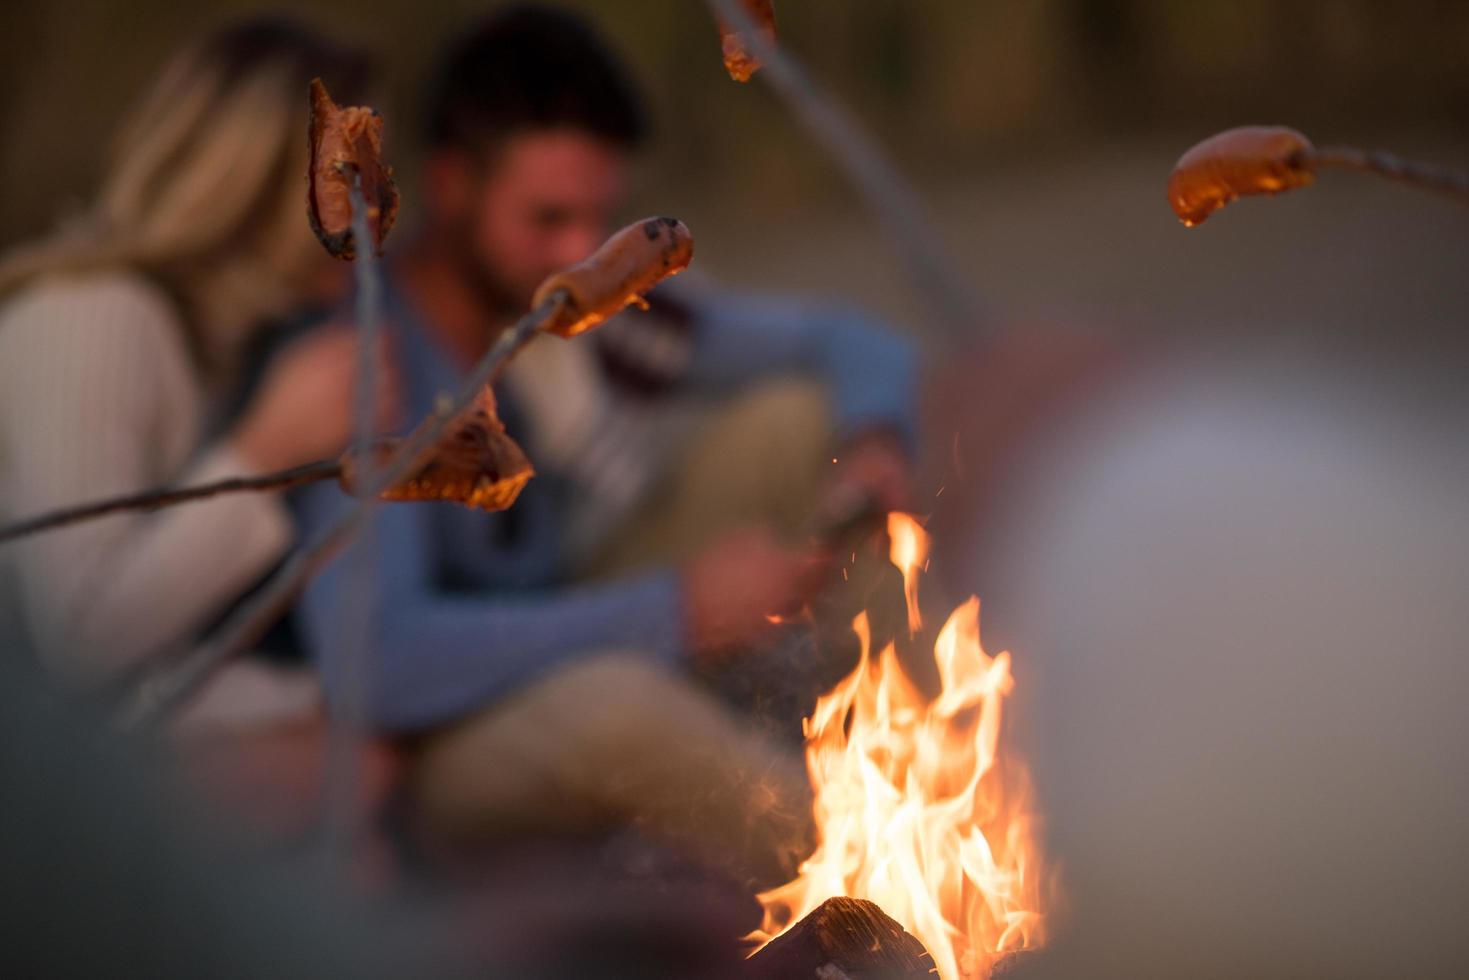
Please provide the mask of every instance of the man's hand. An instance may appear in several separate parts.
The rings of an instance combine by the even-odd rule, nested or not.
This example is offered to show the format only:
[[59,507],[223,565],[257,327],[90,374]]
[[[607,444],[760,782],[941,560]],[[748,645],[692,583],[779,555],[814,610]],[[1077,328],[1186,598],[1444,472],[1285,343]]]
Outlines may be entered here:
[[850,441],[836,455],[835,473],[827,493],[836,496],[859,496],[871,500],[881,511],[912,511],[915,500],[911,460],[898,436],[889,430],[871,430]]
[[775,627],[769,617],[797,613],[831,574],[830,556],[790,549],[780,544],[770,529],[756,525],[722,534],[691,561],[684,573],[686,605],[694,654],[700,658],[712,658],[758,641]]

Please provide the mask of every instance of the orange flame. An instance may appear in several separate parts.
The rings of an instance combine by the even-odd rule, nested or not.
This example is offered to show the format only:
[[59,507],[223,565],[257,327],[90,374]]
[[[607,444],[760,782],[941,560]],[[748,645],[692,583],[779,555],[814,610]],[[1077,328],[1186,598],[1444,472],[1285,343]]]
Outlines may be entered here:
[[[888,643],[873,660],[868,616],[860,614],[852,625],[862,644],[857,668],[819,700],[805,724],[808,769],[815,793],[814,813],[820,843],[794,880],[759,896],[766,912],[762,928],[751,937],[763,943],[780,934],[832,896],[870,899],[926,945],[943,979],[987,976],[998,958],[1011,951],[1038,946],[1044,939],[1044,906],[1048,884],[1036,837],[1027,772],[1019,761],[1000,752],[1002,706],[1013,687],[1009,653],[989,657],[980,644],[977,597],[953,610],[933,649],[942,689],[931,702],[921,695],[902,668],[894,644]],[[916,621],[916,571],[927,551],[927,538],[910,517],[891,514],[892,561],[905,571],[912,626]]]
[[902,572],[907,603],[910,636],[922,627],[917,597],[918,572],[926,567],[929,550],[929,536],[912,516],[899,512],[891,512],[888,517],[888,532],[890,539],[890,560]]

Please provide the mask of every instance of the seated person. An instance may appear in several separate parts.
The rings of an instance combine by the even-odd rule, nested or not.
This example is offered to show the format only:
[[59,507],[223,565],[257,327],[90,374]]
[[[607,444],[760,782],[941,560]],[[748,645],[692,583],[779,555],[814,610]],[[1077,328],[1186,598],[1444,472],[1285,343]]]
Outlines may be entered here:
[[[492,515],[449,504],[397,504],[379,508],[368,717],[375,730],[407,737],[423,818],[437,835],[466,843],[506,830],[573,831],[626,822],[746,879],[770,884],[790,874],[808,844],[809,792],[801,760],[698,685],[691,669],[751,649],[772,627],[766,615],[795,609],[835,572],[795,538],[825,490],[857,486],[888,508],[906,505],[915,358],[908,345],[854,313],[776,299],[718,295],[686,277],[654,294],[651,314],[627,313],[582,339],[533,343],[512,365],[498,393],[501,414],[538,471],[512,509]],[[409,418],[428,413],[438,393],[457,390],[472,365],[521,313],[545,275],[583,259],[612,232],[645,125],[640,99],[602,40],[577,16],[520,6],[483,22],[451,51],[431,100],[420,234],[388,265],[387,320]],[[344,563],[338,561],[310,584],[296,615],[332,699],[344,688]],[[296,494],[303,533],[313,534],[350,504],[337,488],[323,485]]]
[[[286,350],[238,417],[221,411],[250,344],[271,323],[305,302],[334,300],[343,271],[316,244],[303,217],[301,178],[307,162],[305,85],[319,74],[350,95],[366,82],[366,58],[290,21],[261,17],[215,32],[177,54],[128,118],[94,205],[75,225],[0,260],[0,522],[109,496],[288,468],[339,453],[349,438],[354,339],[348,330],[325,331]],[[0,634],[6,621],[56,674],[83,686],[111,685],[160,656],[186,649],[288,551],[294,538],[290,514],[278,495],[245,493],[152,512],[124,512],[17,541],[0,549]],[[192,719],[241,722],[318,709],[319,690],[303,671],[288,676],[247,661],[229,666],[185,711]]]

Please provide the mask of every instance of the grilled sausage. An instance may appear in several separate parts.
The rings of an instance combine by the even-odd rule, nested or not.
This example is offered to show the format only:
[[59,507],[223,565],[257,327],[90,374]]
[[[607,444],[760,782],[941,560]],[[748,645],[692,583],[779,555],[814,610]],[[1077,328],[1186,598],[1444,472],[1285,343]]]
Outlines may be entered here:
[[1191,227],[1204,221],[1210,214],[1241,196],[1260,194],[1271,195],[1309,185],[1315,180],[1310,158],[1313,147],[1304,135],[1290,128],[1254,126],[1236,128],[1219,133],[1195,145],[1180,158],[1170,176],[1167,192],[1170,204],[1182,222]]
[[543,326],[544,330],[566,337],[572,337],[596,326],[632,303],[646,306],[643,296],[662,280],[682,271],[691,261],[693,250],[692,237],[687,227],[676,218],[657,217],[637,222],[617,232],[587,259],[547,278],[536,291],[532,304],[537,307],[559,290],[567,293],[567,300],[558,315]]

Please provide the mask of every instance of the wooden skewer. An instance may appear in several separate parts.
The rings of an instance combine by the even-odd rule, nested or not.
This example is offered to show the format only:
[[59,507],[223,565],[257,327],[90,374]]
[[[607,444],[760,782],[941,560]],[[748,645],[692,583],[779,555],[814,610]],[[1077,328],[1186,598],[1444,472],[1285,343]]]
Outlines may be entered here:
[[759,74],[774,90],[815,143],[833,160],[883,227],[898,260],[908,271],[920,300],[931,305],[931,324],[943,332],[934,338],[963,343],[980,336],[992,325],[971,283],[971,277],[961,270],[931,221],[918,194],[859,121],[832,96],[818,86],[784,45],[776,44],[767,30],[752,19],[742,0],[706,0],[722,22],[738,34],[747,54],[763,66]]
[[1437,191],[1469,200],[1469,172],[1408,161],[1389,153],[1345,147],[1317,148],[1300,132],[1283,126],[1243,126],[1217,133],[1190,148],[1180,158],[1169,177],[1166,196],[1182,223],[1191,227],[1202,223],[1215,211],[1243,196],[1273,195],[1311,185],[1321,169],[1341,169],[1370,174],[1422,189]]
[[183,488],[160,488],[86,503],[45,513],[0,527],[0,543],[37,533],[121,512],[157,509],[231,493],[282,490],[323,480],[336,479],[341,475],[342,465],[339,460],[324,460],[297,467],[253,477],[235,477]]
[[1325,147],[1304,153],[1304,160],[1316,169],[1330,168],[1347,170],[1379,176],[1404,184],[1443,193],[1469,198],[1469,172],[1432,164],[1410,161],[1384,151],[1367,151],[1350,147]]

